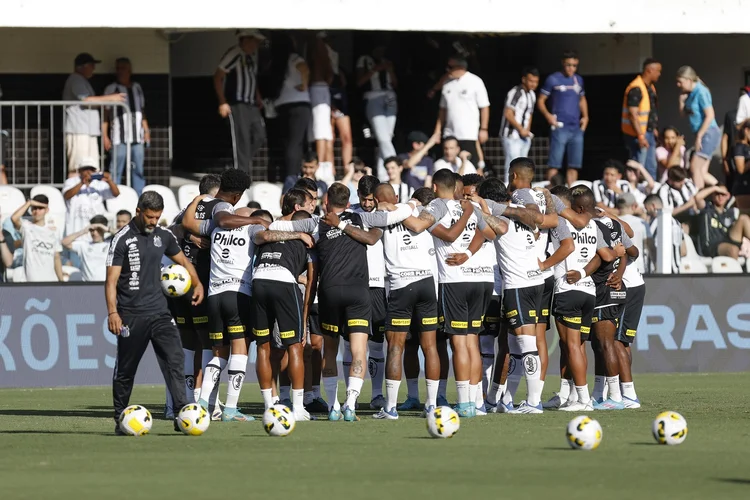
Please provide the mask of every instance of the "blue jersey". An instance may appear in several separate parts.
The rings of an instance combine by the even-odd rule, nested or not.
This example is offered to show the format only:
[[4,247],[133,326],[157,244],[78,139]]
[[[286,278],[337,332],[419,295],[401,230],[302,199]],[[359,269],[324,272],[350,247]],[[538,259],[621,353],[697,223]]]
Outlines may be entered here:
[[543,95],[548,96],[552,106],[548,104],[548,108],[551,113],[557,116],[557,121],[562,123],[566,126],[579,126],[581,114],[580,109],[580,98],[585,95],[584,84],[583,78],[576,74],[568,78],[559,71],[550,75],[545,81],[540,91]]
[[[685,102],[685,113],[688,115],[691,129],[696,134],[702,125],[706,115],[705,109],[712,106],[712,97],[710,91],[702,82],[698,81],[692,91],[688,96]],[[715,118],[710,127],[718,127]]]

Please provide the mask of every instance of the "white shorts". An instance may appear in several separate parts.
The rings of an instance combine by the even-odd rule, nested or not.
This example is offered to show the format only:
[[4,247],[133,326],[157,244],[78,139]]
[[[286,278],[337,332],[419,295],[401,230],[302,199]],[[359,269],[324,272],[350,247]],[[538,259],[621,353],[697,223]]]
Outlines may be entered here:
[[328,85],[321,83],[315,83],[309,88],[312,109],[313,125],[312,129],[314,140],[324,140],[333,141],[333,136],[331,121],[331,104],[330,91]]

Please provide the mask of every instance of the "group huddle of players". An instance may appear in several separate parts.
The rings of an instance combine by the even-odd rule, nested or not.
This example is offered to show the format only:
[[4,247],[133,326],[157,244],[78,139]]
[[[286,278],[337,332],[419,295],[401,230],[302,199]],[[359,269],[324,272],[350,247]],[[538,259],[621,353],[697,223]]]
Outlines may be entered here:
[[[357,205],[349,206],[349,188],[337,182],[330,187],[320,216],[316,185],[303,178],[282,198],[282,216],[274,221],[270,213],[261,209],[234,208],[251,181],[243,171],[232,170],[202,179],[200,194],[171,227],[208,291],[208,299],[195,307],[186,298],[173,299],[171,306],[186,349],[186,392],[224,422],[253,420],[237,409],[252,340],[257,345],[257,377],[266,408],[280,401],[290,407],[298,420],[311,420],[311,413],[326,413],[329,420],[359,421],[356,410],[367,369],[371,375],[374,419],[398,419],[398,412],[447,405],[446,388],[451,363],[457,391],[456,411],[463,418],[490,412],[536,414],[548,407],[568,411],[609,410],[640,407],[631,374],[631,350],[644,301],[645,285],[635,263],[640,255],[628,236],[634,233],[627,224],[595,207],[594,193],[586,186],[531,189],[535,164],[525,157],[511,162],[509,186],[497,179],[440,170],[433,175],[432,188],[418,189],[408,203],[399,204],[392,186],[368,175],[359,180]],[[548,362],[546,334],[553,316],[560,335],[561,389],[543,405],[541,399]],[[344,340],[345,401],[339,403],[337,357],[340,340]],[[586,383],[588,339],[594,351],[596,382],[592,395]],[[423,407],[419,397],[419,348],[423,355],[427,397]],[[218,381],[226,368],[229,381],[224,407],[217,402]],[[403,368],[408,382],[408,399],[400,405],[397,401]],[[522,375],[526,380],[527,398],[514,406],[514,397]]]

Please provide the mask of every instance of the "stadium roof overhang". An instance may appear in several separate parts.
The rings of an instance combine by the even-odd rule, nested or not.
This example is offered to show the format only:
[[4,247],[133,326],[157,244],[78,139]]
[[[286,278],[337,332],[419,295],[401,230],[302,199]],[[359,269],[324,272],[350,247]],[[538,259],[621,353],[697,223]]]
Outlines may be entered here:
[[609,0],[538,0],[532,3],[507,0],[379,0],[372,2],[365,0],[222,0],[215,2],[204,0],[129,0],[125,2],[111,3],[98,0],[3,0],[0,27],[73,28],[153,28],[173,31],[246,27],[266,29],[330,29],[513,33],[750,33],[750,0],[630,0],[626,2]]

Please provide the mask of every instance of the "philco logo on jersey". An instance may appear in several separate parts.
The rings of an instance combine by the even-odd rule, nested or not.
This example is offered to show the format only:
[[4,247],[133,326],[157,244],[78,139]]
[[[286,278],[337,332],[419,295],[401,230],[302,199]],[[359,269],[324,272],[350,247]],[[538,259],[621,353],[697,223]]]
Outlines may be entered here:
[[523,231],[530,232],[531,234],[532,230],[529,227],[518,221],[513,221],[516,231]]
[[214,235],[213,242],[223,245],[232,246],[245,246],[246,242],[245,238],[239,237],[233,234],[225,232],[218,232]]
[[596,244],[597,240],[596,236],[589,234],[581,232],[573,232],[572,235],[575,242],[581,244]]

